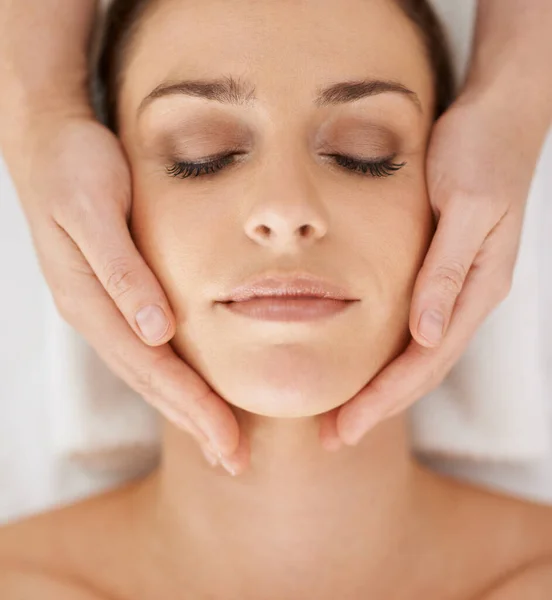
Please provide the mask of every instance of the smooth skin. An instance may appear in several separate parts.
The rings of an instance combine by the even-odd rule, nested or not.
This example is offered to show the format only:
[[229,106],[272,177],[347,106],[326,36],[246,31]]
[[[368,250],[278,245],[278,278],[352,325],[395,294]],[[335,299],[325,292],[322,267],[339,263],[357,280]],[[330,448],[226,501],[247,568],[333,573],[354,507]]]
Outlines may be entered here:
[[[253,451],[251,468],[235,479],[205,465],[192,440],[171,423],[165,423],[161,464],[150,476],[107,494],[11,525],[0,532],[0,597],[7,599],[85,597],[149,600],[161,598],[300,599],[473,600],[512,583],[517,573],[527,575],[552,554],[552,509],[487,492],[432,473],[415,464],[409,447],[406,414],[385,421],[355,447],[328,454],[319,445],[317,411],[328,400],[315,392],[321,370],[312,368],[303,381],[303,419],[265,417],[274,391],[298,365],[286,359],[290,354],[321,366],[326,382],[344,391],[349,373],[368,342],[381,367],[400,334],[407,334],[410,297],[399,290],[412,286],[427,247],[431,211],[425,190],[424,145],[430,124],[399,98],[371,98],[349,107],[313,108],[312,99],[319,86],[345,76],[347,80],[378,70],[415,88],[428,116],[430,84],[414,30],[384,2],[350,2],[351,10],[342,11],[332,0],[304,0],[305,10],[274,0],[268,13],[261,2],[239,1],[229,17],[214,0],[206,3],[169,2],[157,12],[132,63],[123,100],[124,140],[134,176],[133,235],[169,295],[179,322],[176,345],[200,367],[204,356],[214,385],[242,386],[231,399]],[[242,357],[256,338],[259,360],[248,372],[229,367],[219,345],[238,331],[238,321],[212,305],[211,299],[235,284],[252,260],[258,270],[284,264],[292,253],[306,269],[308,261],[338,274],[363,302],[345,318],[305,329],[283,326],[266,336],[262,324],[239,324]],[[222,107],[185,98],[158,99],[138,126],[134,107],[168,70],[206,77],[244,74],[243,56],[255,56],[245,70],[258,89],[257,107]],[[372,148],[352,133],[371,119],[398,132],[400,153],[406,153],[409,170],[385,180],[358,178],[320,157],[327,144],[344,153]],[[198,157],[229,137],[243,121],[249,134],[239,140],[251,159],[208,180],[174,181],[166,174],[165,126],[176,127],[188,141],[178,158]],[[267,394],[250,394],[257,410],[239,409],[251,380],[265,386]],[[265,383],[259,376],[267,360],[272,360],[281,376]],[[206,139],[203,129],[223,114],[227,128]],[[347,30],[350,39],[327,59],[328,40],[340,37]],[[331,356],[347,349],[360,340],[350,366]],[[293,344],[283,355],[276,347],[285,333]],[[339,342],[334,349],[318,342],[327,340],[330,326]],[[208,22],[220,47],[201,34]],[[283,26],[293,18],[298,24],[291,36]],[[293,237],[299,226],[317,236]],[[216,210],[221,219],[208,218],[205,207]],[[379,143],[397,145],[387,136]],[[237,45],[234,31],[243,32]]]
[[[518,252],[527,197],[534,169],[552,120],[552,72],[546,64],[552,55],[552,4],[546,1],[484,0],[479,2],[473,54],[466,84],[457,100],[435,125],[429,145],[427,164],[428,192],[439,225],[415,285],[410,314],[410,329],[414,339],[404,353],[383,370],[363,391],[341,408],[325,417],[326,438],[354,444],[377,423],[400,412],[437,387],[464,351],[477,329],[496,306],[508,295]],[[442,315],[442,319],[424,329],[422,318],[426,312]]]
[[[128,165],[118,140],[94,119],[86,91],[88,42],[96,7],[94,0],[68,4],[62,0],[0,0],[0,146],[26,215],[41,264],[60,314],[91,343],[111,369],[162,413],[193,435],[207,455],[221,457],[234,473],[246,469],[250,455],[231,408],[166,344],[175,333],[175,318],[161,286],[134,246],[127,227],[131,199]],[[473,59],[464,91],[434,129],[427,168],[428,188],[439,227],[417,280],[409,318],[413,342],[358,395],[321,419],[320,439],[327,449],[338,449],[343,443],[354,444],[375,424],[403,410],[441,382],[484,319],[508,293],[518,249],[528,188],[551,119],[552,77],[547,59],[552,55],[552,6],[548,0],[480,0]],[[420,316],[426,313],[443,315],[423,329]],[[487,157],[501,157],[488,169]]]

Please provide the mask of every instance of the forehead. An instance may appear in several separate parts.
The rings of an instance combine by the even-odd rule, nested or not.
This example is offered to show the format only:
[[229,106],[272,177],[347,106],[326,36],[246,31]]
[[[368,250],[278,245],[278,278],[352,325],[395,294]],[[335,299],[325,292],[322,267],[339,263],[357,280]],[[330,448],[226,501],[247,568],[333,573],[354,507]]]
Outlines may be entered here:
[[135,113],[142,99],[163,82],[181,79],[210,79],[230,74],[254,83],[259,99],[277,94],[286,96],[293,103],[312,98],[313,90],[338,81],[372,78],[397,81],[416,92],[426,107],[432,102],[432,77],[420,34],[393,0],[243,0],[155,0],[146,14],[141,26],[125,72],[122,102],[125,114]]

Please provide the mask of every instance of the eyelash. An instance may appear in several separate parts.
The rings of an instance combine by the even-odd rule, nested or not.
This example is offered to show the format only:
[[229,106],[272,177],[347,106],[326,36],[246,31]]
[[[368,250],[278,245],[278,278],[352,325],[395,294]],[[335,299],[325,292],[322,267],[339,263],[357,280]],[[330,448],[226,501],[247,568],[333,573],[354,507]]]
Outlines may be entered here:
[[387,177],[392,175],[406,164],[406,162],[398,163],[393,162],[393,157],[389,157],[381,159],[378,161],[363,161],[346,156],[333,154],[334,155],[328,155],[336,160],[334,161],[340,166],[354,172],[360,172],[365,175],[369,172],[371,177]]
[[[363,161],[347,156],[335,154],[325,155],[336,160],[336,164],[350,171],[364,174],[365,175],[369,172],[371,177],[387,177],[392,175],[406,164],[405,162],[399,163],[392,162],[394,157],[387,157],[377,161]],[[183,179],[191,177],[196,177],[215,174],[226,166],[235,162],[234,158],[238,153],[233,153],[217,157],[201,162],[176,162],[167,168],[167,174],[172,177],[177,177]]]

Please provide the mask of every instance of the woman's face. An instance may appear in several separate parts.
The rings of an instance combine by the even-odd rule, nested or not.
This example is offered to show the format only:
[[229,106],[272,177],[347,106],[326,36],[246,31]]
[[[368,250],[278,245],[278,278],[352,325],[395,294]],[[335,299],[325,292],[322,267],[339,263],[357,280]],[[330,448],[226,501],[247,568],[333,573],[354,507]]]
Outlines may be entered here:
[[[254,413],[276,417],[312,416],[345,403],[406,346],[408,339],[408,312],[414,281],[434,229],[424,181],[424,155],[433,112],[433,79],[416,29],[391,0],[206,0],[202,2],[160,0],[144,20],[129,62],[119,101],[121,137],[131,163],[134,191],[132,229],[137,245],[163,285],[178,320],[173,347],[226,401]],[[243,314],[218,301],[254,276],[310,274],[345,288],[351,301],[344,310],[312,320],[270,320]],[[178,167],[177,162],[199,163],[230,155],[206,168]],[[387,160],[383,165],[362,168],[356,161],[375,163]],[[158,86],[175,85],[169,94]],[[397,89],[385,89],[390,81]]]

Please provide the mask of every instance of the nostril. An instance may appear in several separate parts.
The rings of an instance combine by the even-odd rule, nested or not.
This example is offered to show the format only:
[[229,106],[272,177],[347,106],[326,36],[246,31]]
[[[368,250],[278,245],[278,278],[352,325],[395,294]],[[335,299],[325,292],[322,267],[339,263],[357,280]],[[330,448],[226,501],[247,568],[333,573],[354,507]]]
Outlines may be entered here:
[[270,234],[270,228],[265,225],[260,225],[259,228],[261,234],[266,236]]

